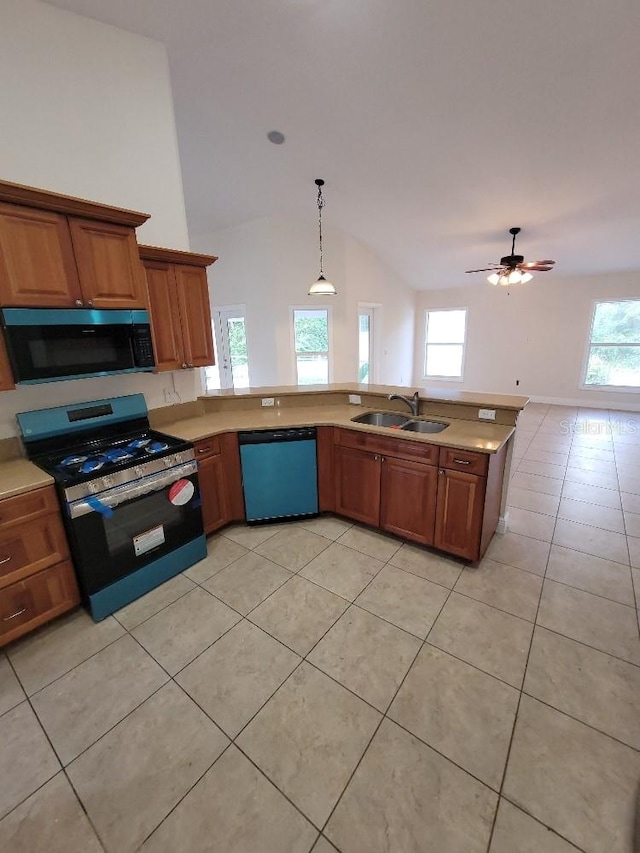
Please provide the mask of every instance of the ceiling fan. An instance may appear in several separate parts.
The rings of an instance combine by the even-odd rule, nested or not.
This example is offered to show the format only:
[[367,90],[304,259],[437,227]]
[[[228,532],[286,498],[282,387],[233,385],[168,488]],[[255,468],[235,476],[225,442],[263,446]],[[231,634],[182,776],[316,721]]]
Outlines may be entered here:
[[499,264],[491,264],[487,268],[465,271],[466,273],[491,272],[488,281],[493,284],[507,286],[511,284],[526,283],[533,278],[530,272],[544,272],[552,270],[555,260],[541,260],[530,262],[524,262],[524,256],[515,254],[515,241],[522,228],[512,227],[508,231],[512,236],[511,254],[501,258]]

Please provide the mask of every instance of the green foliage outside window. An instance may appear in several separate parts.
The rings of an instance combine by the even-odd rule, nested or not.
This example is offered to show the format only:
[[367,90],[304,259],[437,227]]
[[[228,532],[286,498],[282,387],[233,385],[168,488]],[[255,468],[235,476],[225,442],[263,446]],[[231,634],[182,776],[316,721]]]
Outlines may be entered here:
[[591,336],[591,343],[585,380],[586,385],[603,385],[640,387],[640,300],[627,300],[618,302],[601,302],[596,305]]
[[324,317],[296,317],[295,324],[295,344],[296,352],[328,352],[328,330],[326,316]]

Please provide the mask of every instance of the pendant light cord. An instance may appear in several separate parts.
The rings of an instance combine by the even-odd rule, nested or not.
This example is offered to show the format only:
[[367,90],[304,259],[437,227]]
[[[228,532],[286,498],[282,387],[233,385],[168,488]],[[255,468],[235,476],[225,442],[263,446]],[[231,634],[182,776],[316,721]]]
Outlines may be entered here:
[[318,184],[318,193],[317,200],[318,212],[319,234],[320,264],[320,276],[323,276],[323,251],[322,228],[322,209],[324,205],[324,200],[322,194],[322,184]]

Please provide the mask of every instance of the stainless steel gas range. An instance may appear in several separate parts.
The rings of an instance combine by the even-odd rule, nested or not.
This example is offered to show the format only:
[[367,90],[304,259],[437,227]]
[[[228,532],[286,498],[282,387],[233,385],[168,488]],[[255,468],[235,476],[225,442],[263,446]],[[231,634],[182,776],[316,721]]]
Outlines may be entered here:
[[144,395],[137,394],[22,413],[17,416],[28,458],[54,477],[76,571],[85,602],[95,620],[100,620],[206,556],[206,541],[203,530],[196,462],[191,444],[150,429]]

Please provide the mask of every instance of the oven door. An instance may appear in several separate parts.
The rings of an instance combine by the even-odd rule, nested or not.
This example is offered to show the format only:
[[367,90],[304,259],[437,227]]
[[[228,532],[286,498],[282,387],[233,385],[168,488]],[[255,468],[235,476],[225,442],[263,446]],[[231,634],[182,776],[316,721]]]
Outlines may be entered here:
[[67,522],[70,534],[72,553],[79,580],[85,595],[90,595],[204,534],[196,462],[191,462],[142,478],[136,481],[69,504]]

